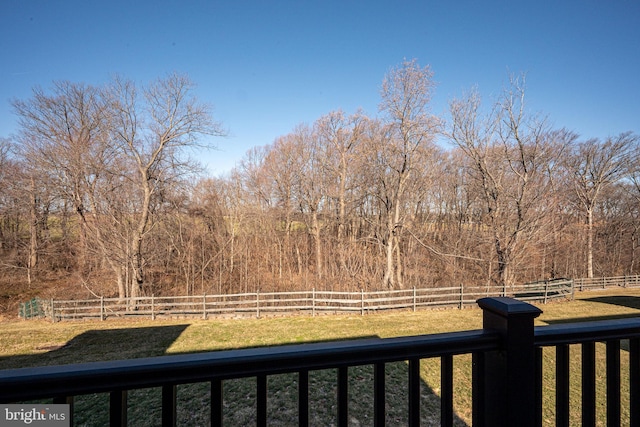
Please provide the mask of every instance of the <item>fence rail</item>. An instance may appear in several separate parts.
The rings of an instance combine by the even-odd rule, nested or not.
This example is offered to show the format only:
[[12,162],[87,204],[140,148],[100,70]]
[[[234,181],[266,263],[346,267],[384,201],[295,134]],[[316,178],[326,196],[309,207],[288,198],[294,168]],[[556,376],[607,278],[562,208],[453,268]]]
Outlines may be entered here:
[[[554,299],[569,299],[573,297],[574,283],[569,278],[525,284],[512,287],[505,296],[501,289],[482,287],[466,287],[462,285],[455,287],[431,288],[366,292],[301,291],[295,292],[261,292],[215,295],[185,296],[154,296],[122,299],[116,298],[99,298],[80,300],[39,300],[40,315],[55,320],[102,319],[124,317],[147,317],[152,319],[171,317],[200,317],[204,319],[211,317],[260,317],[289,313],[315,315],[342,313],[357,313],[362,315],[373,312],[391,310],[413,310],[450,307],[461,308],[475,305],[478,299],[486,297],[511,296],[523,301],[536,301],[545,303]],[[27,311],[21,306],[20,314]]]
[[640,275],[635,275],[631,276],[600,277],[592,278],[584,278],[574,279],[574,284],[575,290],[580,291],[603,289],[611,287],[621,287],[623,288],[640,287]]

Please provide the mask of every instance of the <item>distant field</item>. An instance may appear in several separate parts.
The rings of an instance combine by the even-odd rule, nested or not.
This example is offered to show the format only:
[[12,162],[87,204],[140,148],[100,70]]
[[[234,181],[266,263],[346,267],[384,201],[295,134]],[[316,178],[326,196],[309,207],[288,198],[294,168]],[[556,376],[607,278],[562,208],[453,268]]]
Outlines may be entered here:
[[[478,309],[448,309],[413,312],[396,312],[385,314],[322,316],[313,317],[301,316],[255,319],[215,320],[118,320],[51,323],[39,320],[3,321],[0,331],[0,369],[154,356],[170,354],[352,338],[404,336],[482,328],[482,312]],[[544,311],[537,324],[605,319],[626,316],[640,315],[640,289],[630,290],[617,289],[604,292],[588,292],[577,294],[575,301],[538,305]],[[253,415],[254,379],[225,381],[225,420],[231,425],[249,424]],[[288,425],[287,421],[295,417],[296,399],[290,376],[280,375],[269,378],[269,396],[271,425]],[[372,373],[370,367],[352,368],[350,387],[353,425],[367,425],[372,409]],[[310,417],[315,425],[330,425],[333,416],[334,384],[335,373],[322,371],[311,375],[311,401],[318,404]],[[208,410],[202,410],[206,405],[208,393],[206,386],[197,384],[179,387],[181,419],[185,425],[205,425]],[[424,425],[438,425],[439,360],[429,359],[422,362],[424,407],[422,412]],[[456,386],[455,406],[460,426],[470,423],[470,356],[456,356],[454,379]],[[398,363],[388,365],[388,386],[398,388],[388,400],[389,425],[403,425],[406,414],[403,384],[406,379],[406,364]],[[106,396],[95,395],[79,398],[76,406],[77,420],[93,425],[106,422]],[[545,351],[545,420],[553,421],[553,351]],[[159,395],[156,389],[131,393],[130,401],[140,401],[146,407],[155,407],[159,414]],[[572,350],[572,363],[576,370],[571,382],[579,380],[579,352]],[[131,407],[130,421],[136,423],[136,409]],[[626,351],[621,356],[624,383]],[[598,350],[599,368],[604,363],[602,351]],[[574,392],[571,399],[580,399]],[[626,409],[628,415],[628,393]]]

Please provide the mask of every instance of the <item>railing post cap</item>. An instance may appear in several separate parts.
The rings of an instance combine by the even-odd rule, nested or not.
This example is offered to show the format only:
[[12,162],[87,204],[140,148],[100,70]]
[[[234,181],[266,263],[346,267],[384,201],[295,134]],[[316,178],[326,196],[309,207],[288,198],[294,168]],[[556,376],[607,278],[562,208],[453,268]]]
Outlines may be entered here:
[[518,316],[527,315],[535,318],[542,314],[542,310],[530,304],[513,298],[505,297],[488,297],[477,300],[477,303],[481,309],[489,311],[501,316],[506,317],[516,315]]

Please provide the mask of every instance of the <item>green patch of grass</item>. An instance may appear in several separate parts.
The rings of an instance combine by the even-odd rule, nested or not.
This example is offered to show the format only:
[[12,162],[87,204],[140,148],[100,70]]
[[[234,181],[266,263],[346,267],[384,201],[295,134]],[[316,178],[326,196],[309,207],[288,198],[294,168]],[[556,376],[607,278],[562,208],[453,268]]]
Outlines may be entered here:
[[[0,332],[0,369],[109,360],[206,351],[369,337],[394,337],[478,329],[482,327],[482,312],[478,309],[382,313],[360,316],[287,317],[258,319],[168,321],[164,320],[119,320],[53,323],[35,320],[3,322]],[[574,302],[557,302],[539,306],[544,312],[536,322],[540,325],[559,322],[592,320],[640,315],[640,290],[581,293]],[[276,427],[297,424],[297,374],[282,374],[268,377],[269,424]],[[224,425],[239,426],[255,424],[256,379],[249,378],[224,381]],[[310,372],[310,424],[322,426],[334,423],[337,409],[335,369]],[[349,369],[350,425],[371,425],[373,416],[373,368],[368,365]],[[178,415],[181,426],[209,425],[210,387],[207,382],[178,386]],[[403,362],[386,364],[387,397],[387,425],[407,425],[407,365]],[[422,425],[439,425],[440,359],[422,359]],[[469,425],[471,421],[471,356],[454,356],[454,407],[457,416],[455,425]],[[160,389],[144,389],[129,392],[129,424],[139,426],[158,425],[160,417]],[[108,421],[108,395],[77,396],[74,413],[77,425],[105,425]],[[555,424],[555,350],[551,348],[543,350],[544,388],[543,417],[545,426]],[[580,346],[571,346],[571,424],[579,426],[580,408]],[[604,420],[605,372],[604,348],[597,345],[598,417]],[[628,419],[628,360],[628,354],[624,349],[621,353],[623,420]]]

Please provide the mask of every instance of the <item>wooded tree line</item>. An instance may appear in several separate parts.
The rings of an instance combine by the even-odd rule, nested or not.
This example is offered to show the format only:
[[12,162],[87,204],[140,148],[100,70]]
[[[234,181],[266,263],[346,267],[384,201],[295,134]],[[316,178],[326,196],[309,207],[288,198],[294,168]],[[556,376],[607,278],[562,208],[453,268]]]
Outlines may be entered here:
[[499,99],[484,103],[477,89],[451,101],[448,118],[438,117],[429,110],[434,84],[431,69],[409,60],[390,70],[381,83],[379,114],[331,112],[311,123],[301,124],[269,145],[253,147],[227,176],[204,178],[189,156],[226,131],[213,119],[210,108],[196,99],[192,82],[186,76],[172,75],[143,87],[119,77],[101,87],[58,81],[51,90],[34,89],[31,99],[12,101],[21,128],[18,135],[0,140],[0,269],[13,286],[33,286],[57,280],[66,283],[58,292],[130,296],[145,294],[192,294],[305,289],[364,290],[468,284],[507,288],[514,283],[560,277],[637,274],[640,215],[639,136],[623,132],[604,140],[583,138],[567,130],[552,128],[544,118],[527,110],[523,76],[513,76]]

